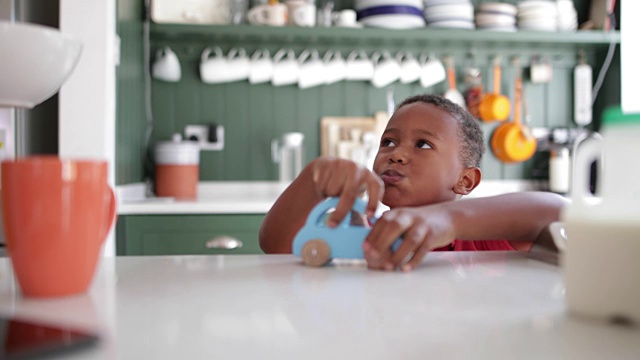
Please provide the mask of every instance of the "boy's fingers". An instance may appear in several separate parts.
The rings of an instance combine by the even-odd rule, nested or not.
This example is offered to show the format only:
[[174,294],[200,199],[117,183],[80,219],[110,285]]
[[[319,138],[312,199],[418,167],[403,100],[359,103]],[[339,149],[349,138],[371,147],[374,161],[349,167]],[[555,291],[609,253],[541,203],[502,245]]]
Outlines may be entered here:
[[333,227],[337,226],[345,217],[352,207],[355,201],[355,194],[348,192],[343,192],[338,203],[335,210],[331,215],[329,219],[328,226]]
[[409,257],[411,253],[416,253],[423,247],[425,247],[424,240],[427,234],[427,228],[420,226],[414,226],[404,233],[401,245],[397,250],[389,259],[388,262],[390,262],[394,269],[402,264],[403,261]]
[[369,197],[366,210],[366,216],[370,217],[374,216],[378,206],[378,204],[382,199],[384,191],[384,187],[380,179],[372,178],[366,184],[367,189]]
[[416,268],[416,267],[420,265],[423,259],[429,251],[428,245],[427,247],[426,244],[419,248],[413,256],[408,262],[401,266],[401,270],[404,271],[410,271]]

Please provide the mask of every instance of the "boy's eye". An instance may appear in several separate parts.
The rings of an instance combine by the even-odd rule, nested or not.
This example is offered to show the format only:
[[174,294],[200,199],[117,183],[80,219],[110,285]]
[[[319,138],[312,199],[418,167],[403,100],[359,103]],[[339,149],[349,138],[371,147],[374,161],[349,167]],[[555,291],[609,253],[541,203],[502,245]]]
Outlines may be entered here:
[[389,147],[397,145],[391,140],[389,139],[382,139],[381,143],[381,147]]
[[419,140],[416,145],[418,148],[425,149],[431,149],[432,147],[429,143],[423,140]]

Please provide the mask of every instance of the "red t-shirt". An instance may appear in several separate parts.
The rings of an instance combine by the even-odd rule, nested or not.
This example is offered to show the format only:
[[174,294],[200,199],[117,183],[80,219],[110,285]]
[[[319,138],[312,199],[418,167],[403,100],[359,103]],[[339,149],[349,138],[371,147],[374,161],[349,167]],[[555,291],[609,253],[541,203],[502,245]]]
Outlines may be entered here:
[[432,250],[435,251],[517,251],[507,240],[467,240],[469,241],[461,240],[454,240],[450,245]]

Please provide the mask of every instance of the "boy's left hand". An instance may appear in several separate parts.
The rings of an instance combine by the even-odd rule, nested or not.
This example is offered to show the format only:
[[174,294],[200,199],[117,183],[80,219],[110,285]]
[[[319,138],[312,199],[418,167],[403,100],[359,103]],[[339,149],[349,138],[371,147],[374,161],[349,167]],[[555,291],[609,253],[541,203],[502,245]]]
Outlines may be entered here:
[[[399,208],[387,211],[377,220],[363,245],[364,254],[369,267],[375,269],[394,270],[399,267],[404,271],[409,271],[418,266],[427,253],[431,250],[448,245],[455,239],[455,228],[451,218],[447,212],[442,210],[438,204],[424,207],[412,208]],[[402,244],[394,254],[391,250],[391,246],[398,237],[402,237]]]

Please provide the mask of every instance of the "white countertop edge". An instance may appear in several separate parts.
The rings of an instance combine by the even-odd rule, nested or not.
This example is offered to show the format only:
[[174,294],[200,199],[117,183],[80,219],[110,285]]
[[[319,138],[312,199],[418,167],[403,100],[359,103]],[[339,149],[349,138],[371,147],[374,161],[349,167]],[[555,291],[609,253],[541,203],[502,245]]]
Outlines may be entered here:
[[[194,200],[178,200],[171,198],[145,198],[145,186],[142,182],[117,186],[116,190],[118,201],[118,215],[187,214],[266,214],[280,194],[285,190],[288,184],[274,181],[215,181],[213,182],[201,182],[198,186],[198,197]],[[543,189],[545,184],[541,181],[519,180],[484,180],[467,198],[490,196],[512,192],[527,191]]]

